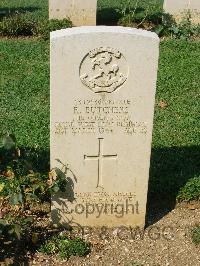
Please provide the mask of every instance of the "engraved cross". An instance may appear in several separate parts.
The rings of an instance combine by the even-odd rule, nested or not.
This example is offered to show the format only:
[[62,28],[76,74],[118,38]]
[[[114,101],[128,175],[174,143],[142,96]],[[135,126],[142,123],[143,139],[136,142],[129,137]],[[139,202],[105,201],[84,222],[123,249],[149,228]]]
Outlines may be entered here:
[[117,158],[117,154],[111,155],[105,155],[103,152],[103,144],[104,140],[103,138],[99,138],[98,141],[99,141],[98,146],[98,153],[97,155],[93,155],[87,156],[89,155],[84,155],[84,160],[94,160],[98,162],[98,172],[97,187],[96,185],[97,189],[99,187],[103,188],[102,171],[103,173],[103,161],[106,159],[112,159],[116,160]]

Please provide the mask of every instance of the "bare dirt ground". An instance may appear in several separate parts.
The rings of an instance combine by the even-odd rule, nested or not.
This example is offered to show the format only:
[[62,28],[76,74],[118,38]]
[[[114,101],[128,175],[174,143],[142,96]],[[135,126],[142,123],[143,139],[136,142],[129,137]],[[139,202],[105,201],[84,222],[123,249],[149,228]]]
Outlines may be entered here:
[[151,225],[145,229],[144,234],[138,230],[129,228],[101,229],[90,229],[84,231],[84,238],[92,243],[92,251],[86,258],[72,257],[67,261],[60,262],[54,255],[53,257],[45,256],[40,253],[35,253],[34,255],[27,265],[64,265],[69,266],[78,265],[108,266],[106,265],[147,266],[188,266],[186,265],[196,266],[200,265],[200,246],[193,243],[191,237],[191,229],[195,226],[200,224],[200,206],[197,204],[181,204],[164,216],[158,221],[152,224],[150,220],[148,221]]

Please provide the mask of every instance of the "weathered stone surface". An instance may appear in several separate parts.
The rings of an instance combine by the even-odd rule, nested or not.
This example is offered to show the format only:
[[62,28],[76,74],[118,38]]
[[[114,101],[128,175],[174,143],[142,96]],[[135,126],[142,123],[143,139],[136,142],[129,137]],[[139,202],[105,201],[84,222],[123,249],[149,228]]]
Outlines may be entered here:
[[67,192],[55,195],[52,200],[52,216],[54,223],[69,223],[73,225],[80,224],[84,226],[117,226],[121,225],[144,226],[145,220],[151,146],[153,122],[154,106],[159,48],[159,39],[155,33],[130,28],[116,27],[105,27],[84,27],[62,30],[51,33],[51,167],[56,169],[67,178],[68,186]]
[[164,8],[165,12],[170,14],[173,15],[173,16],[177,22],[180,22],[183,17],[185,17],[189,10],[191,17],[192,22],[196,24],[200,23],[200,1],[198,0],[175,0],[177,1],[171,0],[165,0],[164,3]]
[[80,0],[49,0],[49,18],[52,19],[60,19],[69,18],[72,22],[74,26],[95,26],[96,24],[96,16],[97,4],[97,0],[84,0],[86,1]]

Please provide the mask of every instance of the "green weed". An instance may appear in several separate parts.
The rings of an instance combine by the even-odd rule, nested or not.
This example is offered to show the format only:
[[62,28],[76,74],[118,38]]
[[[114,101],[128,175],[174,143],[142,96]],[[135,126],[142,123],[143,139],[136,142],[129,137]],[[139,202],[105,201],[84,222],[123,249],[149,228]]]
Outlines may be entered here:
[[59,20],[40,20],[36,19],[29,14],[31,13],[27,13],[23,14],[17,14],[7,17],[3,18],[3,19],[0,23],[0,36],[14,37],[25,36],[30,36],[41,37],[45,40],[49,39],[50,32],[53,31],[61,29],[66,28],[72,27],[72,23],[68,20],[67,19]]
[[17,146],[15,136],[7,134],[0,139],[2,139],[0,147],[0,197],[1,201],[0,218],[0,234],[15,236],[19,239],[26,228],[26,216],[23,212],[29,209],[29,208],[33,203],[38,202],[42,203],[45,201],[50,201],[50,196],[59,191],[66,192],[67,182],[65,176],[58,173],[58,172],[55,168],[48,174],[43,174],[35,171],[31,161],[27,160],[26,156],[22,152]]
[[58,254],[59,258],[63,260],[65,259],[69,259],[69,257],[74,256],[86,256],[90,251],[90,243],[86,242],[80,238],[70,239],[63,235],[57,235],[59,236],[54,236],[49,239],[40,247],[39,251],[45,254],[49,255]]
[[200,226],[195,227],[192,231],[192,239],[195,244],[198,245],[200,244]]
[[49,39],[50,35],[50,32],[58,30],[72,27],[72,22],[66,19],[61,20],[57,20],[53,19],[55,20],[51,20],[45,23],[42,23],[39,28],[38,33],[41,37],[45,40]]
[[196,178],[191,178],[185,185],[185,186],[181,188],[178,194],[177,199],[179,201],[183,201],[200,200],[200,177],[194,177]]
[[160,37],[166,36],[169,36],[176,39],[188,40],[198,38],[200,37],[200,25],[198,25],[192,24],[190,13],[186,13],[185,15],[179,23],[176,23],[169,14],[163,14],[163,18],[161,23],[153,29]]
[[35,21],[28,15],[30,14],[22,14],[24,15],[18,14],[16,14],[11,16],[3,18],[3,19],[0,23],[0,36],[10,36],[14,37],[21,36],[32,36],[35,34],[37,26],[37,21]]

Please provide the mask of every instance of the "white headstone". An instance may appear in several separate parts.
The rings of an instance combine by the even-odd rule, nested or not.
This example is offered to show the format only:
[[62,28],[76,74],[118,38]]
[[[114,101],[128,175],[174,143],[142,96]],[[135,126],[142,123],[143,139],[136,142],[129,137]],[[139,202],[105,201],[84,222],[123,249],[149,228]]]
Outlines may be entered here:
[[177,22],[180,22],[182,18],[186,16],[189,11],[190,13],[192,22],[196,24],[200,23],[200,0],[165,0],[164,3],[164,8],[165,12],[170,14],[173,15],[173,16]]
[[49,18],[52,19],[60,19],[69,18],[72,22],[74,26],[95,26],[96,24],[96,16],[97,4],[97,0],[49,0]]
[[159,39],[155,33],[136,29],[119,27],[82,27],[51,32],[51,166],[66,176],[68,183],[68,190],[64,193],[59,193],[52,198],[52,215],[54,223],[67,223],[71,221],[86,226],[105,226],[112,227],[122,225],[126,226],[131,225],[143,227],[145,223],[146,204],[148,184],[150,159],[157,71],[159,51]]

